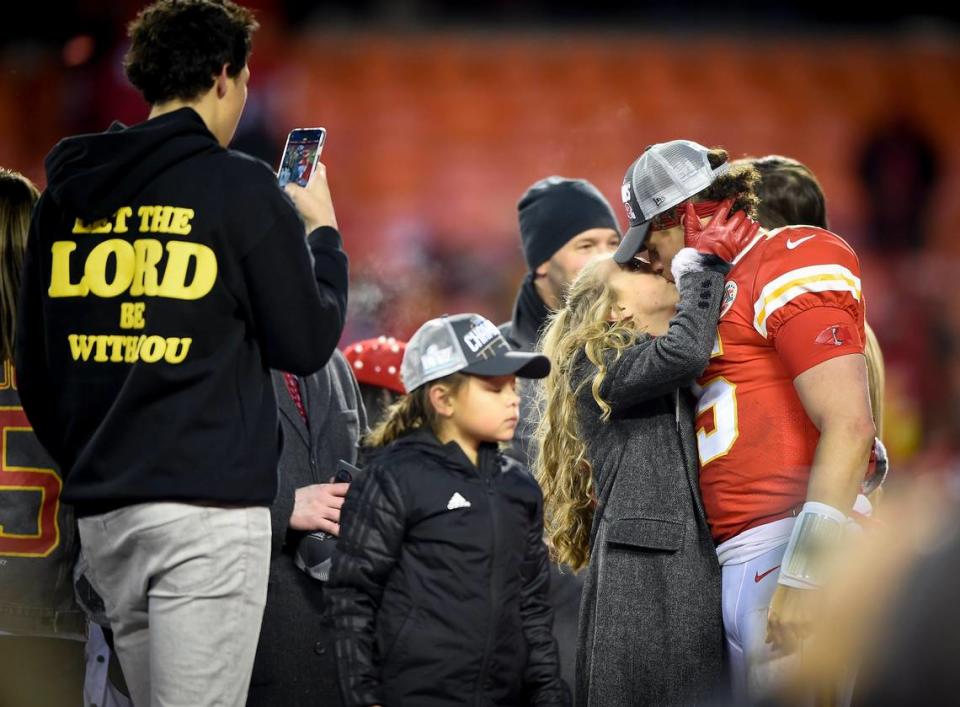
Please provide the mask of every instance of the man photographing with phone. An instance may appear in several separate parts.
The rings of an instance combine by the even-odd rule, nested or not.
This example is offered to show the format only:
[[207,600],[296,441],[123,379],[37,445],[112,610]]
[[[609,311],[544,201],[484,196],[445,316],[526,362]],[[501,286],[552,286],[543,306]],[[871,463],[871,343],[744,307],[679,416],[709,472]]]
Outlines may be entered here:
[[48,188],[34,212],[24,264],[17,328],[16,362],[23,405],[37,435],[65,472],[63,500],[75,506],[92,585],[102,594],[133,703],[191,707],[244,704],[264,606],[270,553],[270,504],[276,493],[280,437],[270,368],[307,376],[323,367],[335,350],[346,314],[347,266],[322,164],[306,188],[291,184],[280,190],[271,167],[228,149],[246,100],[251,39],[258,25],[249,11],[227,0],[160,0],[141,11],[131,25],[125,72],[152,108],[146,122],[62,140],[46,159]]

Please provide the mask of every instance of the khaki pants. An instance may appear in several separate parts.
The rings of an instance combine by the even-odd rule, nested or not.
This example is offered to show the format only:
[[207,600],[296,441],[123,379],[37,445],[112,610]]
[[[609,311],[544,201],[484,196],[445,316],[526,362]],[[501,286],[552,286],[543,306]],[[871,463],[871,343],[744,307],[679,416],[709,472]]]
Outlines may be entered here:
[[81,543],[90,566],[88,578],[103,598],[123,671],[135,707],[238,707],[245,704],[265,603],[270,556],[270,509],[263,507],[230,509],[175,503],[148,503],[125,507],[108,513],[79,519]]

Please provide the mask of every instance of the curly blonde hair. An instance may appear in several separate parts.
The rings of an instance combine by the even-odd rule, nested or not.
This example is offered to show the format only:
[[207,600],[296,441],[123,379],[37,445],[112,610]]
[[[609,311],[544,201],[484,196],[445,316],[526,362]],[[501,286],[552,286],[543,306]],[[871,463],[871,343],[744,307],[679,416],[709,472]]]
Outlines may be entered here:
[[[533,467],[544,496],[544,519],[548,542],[554,559],[578,572],[589,562],[589,540],[595,506],[591,467],[586,458],[586,447],[578,426],[577,399],[586,385],[590,385],[592,395],[601,411],[601,419],[607,421],[612,409],[599,393],[611,359],[607,356],[612,350],[614,362],[636,340],[639,333],[630,320],[610,321],[610,313],[617,303],[616,294],[609,284],[609,275],[618,266],[609,258],[603,258],[587,265],[570,287],[563,307],[552,316],[542,340],[542,351],[552,362],[552,368],[541,389],[541,415],[537,429],[538,453]],[[582,354],[596,369],[595,374],[578,382],[577,363]]]
[[882,439],[883,433],[884,398],[885,394],[885,370],[884,357],[875,333],[868,323],[865,323],[865,353],[871,408],[878,437]]

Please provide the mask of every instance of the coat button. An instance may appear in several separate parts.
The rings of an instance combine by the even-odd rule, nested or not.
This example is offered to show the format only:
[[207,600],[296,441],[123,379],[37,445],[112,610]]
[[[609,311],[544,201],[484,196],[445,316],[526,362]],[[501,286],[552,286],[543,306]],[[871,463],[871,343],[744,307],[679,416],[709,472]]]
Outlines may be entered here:
[[320,655],[324,655],[326,653],[326,649],[322,643],[318,641],[315,645],[315,650],[316,654]]

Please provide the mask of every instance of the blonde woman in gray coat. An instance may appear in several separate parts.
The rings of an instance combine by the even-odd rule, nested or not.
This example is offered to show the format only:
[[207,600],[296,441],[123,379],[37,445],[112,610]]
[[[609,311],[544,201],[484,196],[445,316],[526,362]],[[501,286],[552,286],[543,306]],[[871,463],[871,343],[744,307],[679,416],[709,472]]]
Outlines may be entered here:
[[720,570],[700,499],[692,402],[686,388],[707,365],[714,341],[727,263],[687,248],[673,260],[677,288],[639,259],[620,266],[608,257],[590,264],[573,284],[564,307],[555,316],[544,337],[543,351],[556,363],[544,386],[545,410],[538,432],[540,452],[535,469],[544,493],[547,535],[555,558],[577,570],[588,567],[579,615],[576,704],[585,707],[614,707],[632,705],[687,705],[717,698],[724,681]]

